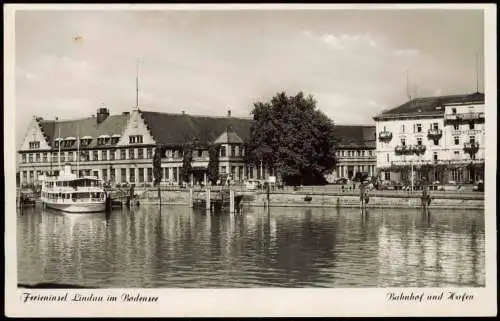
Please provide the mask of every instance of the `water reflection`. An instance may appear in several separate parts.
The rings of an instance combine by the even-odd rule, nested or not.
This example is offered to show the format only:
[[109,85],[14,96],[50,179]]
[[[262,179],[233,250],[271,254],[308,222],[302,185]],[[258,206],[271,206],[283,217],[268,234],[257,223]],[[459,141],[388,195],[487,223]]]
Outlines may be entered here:
[[255,209],[236,216],[216,215],[183,207],[143,207],[137,210],[116,211],[109,214],[62,214],[48,210],[29,209],[18,215],[18,247],[19,281],[25,283],[48,282],[73,283],[90,286],[119,287],[320,287],[405,287],[484,286],[484,214],[479,211],[434,211],[424,214],[417,210],[303,209],[273,208],[270,213],[262,209]]

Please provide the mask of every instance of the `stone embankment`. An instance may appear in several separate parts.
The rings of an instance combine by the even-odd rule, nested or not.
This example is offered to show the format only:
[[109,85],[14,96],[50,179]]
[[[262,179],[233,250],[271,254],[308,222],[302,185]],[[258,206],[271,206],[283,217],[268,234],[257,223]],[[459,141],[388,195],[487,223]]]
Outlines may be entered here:
[[[360,207],[360,197],[359,192],[334,192],[274,191],[269,194],[269,207]],[[485,209],[484,194],[471,192],[466,193],[440,192],[430,193],[431,197],[430,209],[435,208],[452,209],[456,208],[465,209]],[[422,192],[410,192],[370,191],[367,208],[420,208]],[[179,189],[175,190],[161,190],[161,204],[168,205],[190,205],[199,202],[204,202],[206,198],[206,190],[201,190]],[[236,190],[235,195],[243,195],[241,205],[245,207],[262,207],[267,206],[268,198],[266,191],[257,191],[253,192]],[[140,194],[140,204],[160,204],[157,190],[151,189]],[[229,202],[228,195],[222,196],[219,191],[212,190],[212,198],[222,198]]]

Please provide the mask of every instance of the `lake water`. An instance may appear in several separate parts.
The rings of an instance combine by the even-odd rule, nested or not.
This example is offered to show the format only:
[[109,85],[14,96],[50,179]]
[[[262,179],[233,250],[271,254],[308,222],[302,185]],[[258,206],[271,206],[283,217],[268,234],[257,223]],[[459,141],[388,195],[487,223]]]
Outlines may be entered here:
[[248,209],[238,215],[218,214],[206,215],[204,211],[197,211],[184,207],[162,207],[142,205],[138,210],[116,210],[110,214],[63,214],[49,210],[29,209],[17,214],[18,283],[55,282],[107,288],[138,287],[211,287],[215,288],[230,287],[485,287],[485,250],[484,211],[433,210],[428,218],[416,209],[369,209],[367,216],[362,216],[359,209],[287,208],[272,208],[269,214],[260,208]]

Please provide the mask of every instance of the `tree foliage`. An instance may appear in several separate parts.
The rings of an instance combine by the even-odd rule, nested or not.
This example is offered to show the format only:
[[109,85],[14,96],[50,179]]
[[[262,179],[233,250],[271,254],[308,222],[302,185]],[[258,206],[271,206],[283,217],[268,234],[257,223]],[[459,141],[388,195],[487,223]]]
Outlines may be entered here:
[[220,146],[216,145],[210,145],[208,150],[209,156],[209,160],[207,169],[208,173],[208,180],[213,184],[211,185],[215,185],[219,177],[219,158]]
[[156,187],[161,181],[162,176],[161,159],[164,154],[164,149],[159,146],[158,145],[155,149],[153,159],[153,175],[154,179],[153,183]]
[[336,166],[334,124],[328,117],[316,108],[316,102],[312,96],[305,97],[301,91],[295,96],[287,96],[284,91],[276,95],[268,102],[256,102],[252,111],[254,122],[251,128],[250,140],[247,146],[246,158],[249,163],[258,166],[262,163],[266,168],[275,168],[285,183],[293,185],[298,184],[316,184],[325,182],[324,175],[332,170]]

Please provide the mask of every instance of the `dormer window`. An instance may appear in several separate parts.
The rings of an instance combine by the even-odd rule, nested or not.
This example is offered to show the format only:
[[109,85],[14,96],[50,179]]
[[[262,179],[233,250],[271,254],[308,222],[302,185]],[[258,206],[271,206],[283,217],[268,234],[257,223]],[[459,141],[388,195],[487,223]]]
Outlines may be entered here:
[[106,135],[101,135],[98,137],[97,144],[101,146],[101,145],[105,145],[109,144],[110,140],[110,136]]
[[139,144],[143,143],[143,136],[141,135],[133,135],[129,136],[129,143],[132,144]]
[[31,141],[33,142],[29,142],[29,149],[39,149],[40,147],[40,142],[38,141]]

